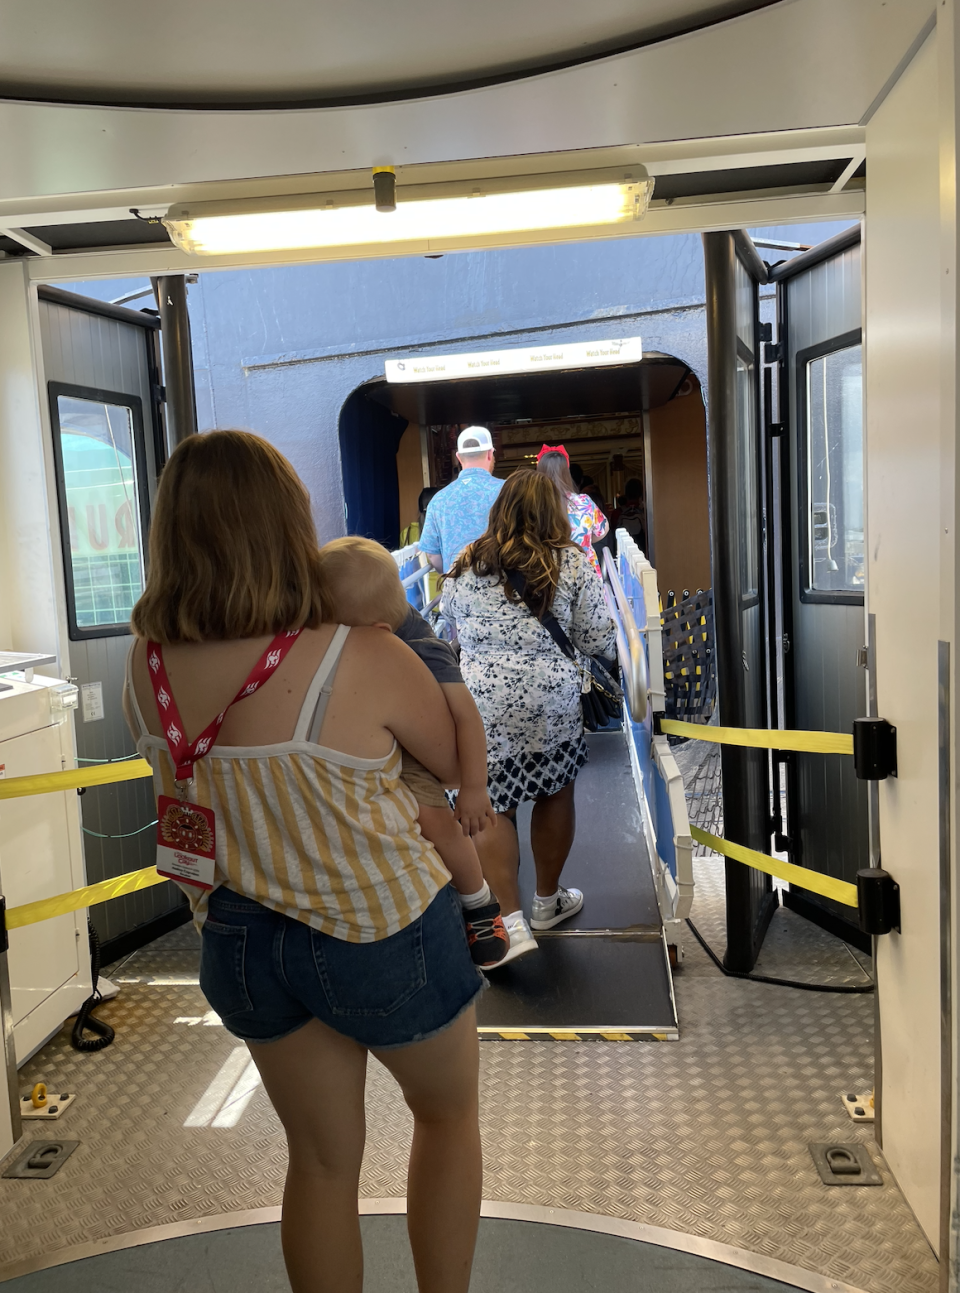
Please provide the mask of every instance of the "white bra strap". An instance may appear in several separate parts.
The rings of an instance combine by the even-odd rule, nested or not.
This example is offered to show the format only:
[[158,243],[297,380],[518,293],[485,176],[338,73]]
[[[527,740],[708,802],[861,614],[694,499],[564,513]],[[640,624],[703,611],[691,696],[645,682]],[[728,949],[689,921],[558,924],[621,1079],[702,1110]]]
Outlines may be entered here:
[[306,693],[293,737],[294,741],[310,740],[315,743],[315,729],[318,733],[317,714],[319,709],[321,723],[332,690],[335,672],[345,643],[350,630],[349,626],[339,624]]

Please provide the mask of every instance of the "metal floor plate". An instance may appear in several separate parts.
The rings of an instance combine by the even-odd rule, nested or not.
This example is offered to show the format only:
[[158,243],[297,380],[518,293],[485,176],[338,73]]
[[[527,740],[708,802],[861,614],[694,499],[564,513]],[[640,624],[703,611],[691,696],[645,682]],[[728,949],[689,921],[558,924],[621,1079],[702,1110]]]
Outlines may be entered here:
[[[872,1140],[868,1126],[853,1126],[840,1104],[840,1091],[872,1086],[872,997],[824,996],[723,979],[694,945],[675,983],[684,1036],[674,1045],[490,1042],[481,1047],[481,1105],[486,1164],[484,1194],[490,1199],[576,1209],[680,1230],[790,1262],[875,1293],[933,1293],[938,1283],[938,1265]],[[203,1112],[203,1100],[223,1070],[242,1073],[243,1050],[210,1016],[197,984],[198,944],[191,929],[184,927],[110,971],[122,994],[99,1011],[118,1030],[115,1045],[98,1054],[77,1055],[63,1031],[20,1073],[24,1089],[43,1079],[79,1093],[59,1130],[82,1145],[50,1181],[0,1181],[0,1264],[130,1230],[280,1202],[286,1159],[282,1131],[261,1087],[254,1087],[234,1126],[214,1126],[216,1111]],[[360,1188],[364,1197],[402,1196],[411,1122],[394,1083],[375,1061],[368,1078],[368,1145]],[[886,1184],[872,1190],[831,1190],[820,1183],[806,1146],[813,1141],[856,1139],[869,1145]]]

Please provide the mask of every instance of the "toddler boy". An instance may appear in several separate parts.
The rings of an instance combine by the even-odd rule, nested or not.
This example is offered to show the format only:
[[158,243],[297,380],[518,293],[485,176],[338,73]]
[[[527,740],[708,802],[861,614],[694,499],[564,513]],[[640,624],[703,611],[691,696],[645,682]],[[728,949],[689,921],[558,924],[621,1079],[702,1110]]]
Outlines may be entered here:
[[455,723],[461,774],[456,813],[450,809],[439,780],[403,748],[401,776],[417,800],[420,831],[436,848],[460,896],[472,958],[482,968],[490,968],[504,959],[510,947],[497,902],[484,879],[472,837],[496,821],[487,791],[486,741],[482,720],[449,645],[439,640],[423,617],[408,603],[394,559],[379,543],[354,535],[332,541],[320,549],[323,600],[328,619],[345,625],[378,627],[394,632],[423,660],[440,685]]

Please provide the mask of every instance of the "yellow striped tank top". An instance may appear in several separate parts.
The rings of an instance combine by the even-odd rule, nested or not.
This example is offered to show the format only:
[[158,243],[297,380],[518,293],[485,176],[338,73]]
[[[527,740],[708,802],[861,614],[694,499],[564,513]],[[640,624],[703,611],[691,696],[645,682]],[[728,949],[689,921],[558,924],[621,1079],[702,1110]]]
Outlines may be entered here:
[[[195,782],[188,795],[192,801],[214,810],[217,819],[215,887],[222,885],[330,935],[351,942],[373,942],[394,934],[420,917],[450,877],[433,847],[419,832],[417,801],[400,778],[401,750],[397,743],[385,758],[361,759],[316,744],[348,627],[340,625],[308,689],[291,742],[259,747],[214,746],[195,766]],[[148,734],[133,686],[130,649],[126,682],[131,708],[140,730],[136,749],[152,765],[156,792],[176,796],[175,772],[165,739]],[[198,925],[205,919],[208,891],[182,883]]]

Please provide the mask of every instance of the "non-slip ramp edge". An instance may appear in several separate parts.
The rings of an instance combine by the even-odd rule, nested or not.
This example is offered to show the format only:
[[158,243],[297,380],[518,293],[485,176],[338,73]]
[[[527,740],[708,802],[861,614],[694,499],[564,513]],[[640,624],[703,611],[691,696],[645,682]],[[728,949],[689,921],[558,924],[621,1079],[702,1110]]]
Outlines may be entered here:
[[477,1023],[481,1036],[503,1040],[612,1041],[635,1040],[667,1040],[678,1032],[668,961],[662,941],[618,935],[608,936],[543,938],[537,951],[488,974],[490,988],[479,998]]

